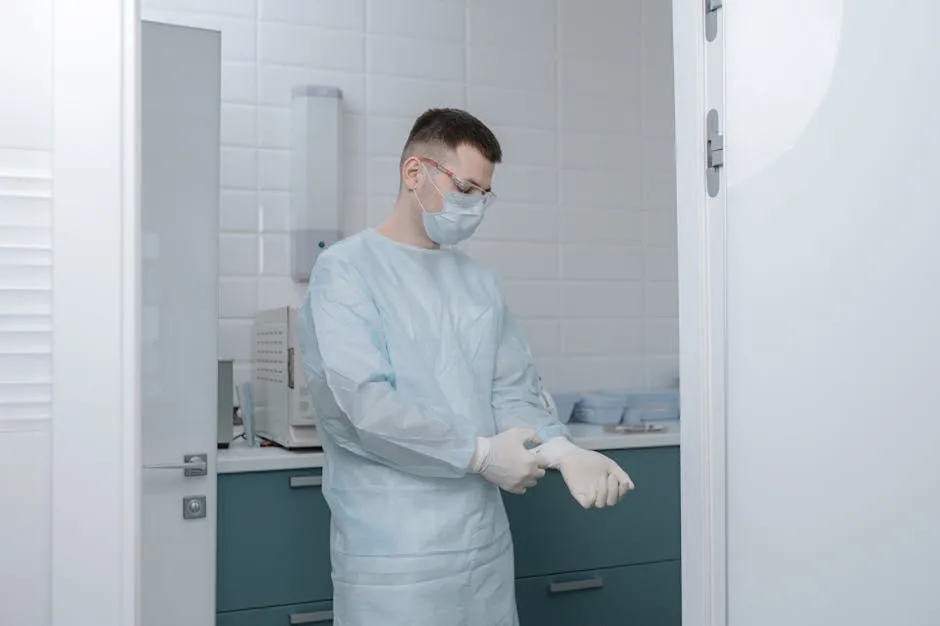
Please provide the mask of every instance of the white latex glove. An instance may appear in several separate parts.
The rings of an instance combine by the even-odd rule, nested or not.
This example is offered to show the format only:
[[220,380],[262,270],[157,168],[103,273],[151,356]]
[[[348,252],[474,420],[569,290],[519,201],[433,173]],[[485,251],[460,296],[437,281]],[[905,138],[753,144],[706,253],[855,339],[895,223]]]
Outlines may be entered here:
[[534,430],[513,428],[489,438],[479,438],[477,447],[468,470],[479,475],[510,493],[521,494],[534,485],[544,476],[545,472],[541,458],[531,450],[524,447],[527,442],[537,444],[541,442]]
[[634,484],[627,473],[611,459],[599,453],[578,447],[562,436],[550,440],[534,450],[541,457],[545,466],[559,470],[573,497],[584,508],[612,506],[625,496],[627,492],[634,489]]

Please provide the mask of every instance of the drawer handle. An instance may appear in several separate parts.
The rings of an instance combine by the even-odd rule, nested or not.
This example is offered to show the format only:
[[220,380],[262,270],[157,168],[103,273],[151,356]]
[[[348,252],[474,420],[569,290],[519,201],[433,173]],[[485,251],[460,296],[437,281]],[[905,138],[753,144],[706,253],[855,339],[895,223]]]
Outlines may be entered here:
[[292,476],[290,479],[290,488],[316,487],[322,486],[323,481],[322,476]]
[[549,585],[549,592],[552,594],[558,594],[597,589],[602,588],[604,583],[602,577],[595,577],[587,579],[565,582],[554,582]]
[[322,623],[331,622],[333,619],[333,612],[329,610],[328,611],[324,611],[290,614],[290,622],[291,626],[307,624]]

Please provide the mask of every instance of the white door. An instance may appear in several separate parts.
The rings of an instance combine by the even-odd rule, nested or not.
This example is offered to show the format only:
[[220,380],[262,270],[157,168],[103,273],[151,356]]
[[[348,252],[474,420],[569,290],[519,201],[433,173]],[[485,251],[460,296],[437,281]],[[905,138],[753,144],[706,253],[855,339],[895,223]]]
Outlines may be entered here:
[[728,625],[734,626],[884,626],[935,626],[940,618],[940,383],[940,118],[935,107],[940,98],[940,4],[935,0],[895,0],[890,3],[842,0],[740,0],[725,3],[727,288],[727,510]]
[[[141,604],[142,626],[211,626],[215,619],[216,491],[217,255],[219,186],[220,37],[218,32],[143,22],[141,51],[142,127],[141,143],[142,271],[142,487]],[[200,475],[187,477],[180,466],[190,454],[205,455],[207,462]]]

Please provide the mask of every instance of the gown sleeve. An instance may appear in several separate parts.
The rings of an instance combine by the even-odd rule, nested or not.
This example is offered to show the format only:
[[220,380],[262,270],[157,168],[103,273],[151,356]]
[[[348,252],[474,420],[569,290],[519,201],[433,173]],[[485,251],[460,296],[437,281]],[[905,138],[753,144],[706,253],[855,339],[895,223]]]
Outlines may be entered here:
[[466,475],[478,441],[473,425],[445,411],[409,401],[395,390],[395,374],[390,364],[379,314],[369,289],[356,268],[327,252],[321,255],[312,272],[307,296],[300,311],[298,330],[306,376],[314,402],[323,402],[327,389],[335,403],[335,409],[318,410],[319,424],[337,445],[354,454],[413,474],[432,477],[458,477]]
[[568,430],[542,401],[540,380],[528,345],[521,329],[506,303],[502,288],[500,288],[501,316],[501,325],[493,387],[492,406],[498,431],[502,432],[515,427],[534,429],[544,442],[557,437],[569,438]]

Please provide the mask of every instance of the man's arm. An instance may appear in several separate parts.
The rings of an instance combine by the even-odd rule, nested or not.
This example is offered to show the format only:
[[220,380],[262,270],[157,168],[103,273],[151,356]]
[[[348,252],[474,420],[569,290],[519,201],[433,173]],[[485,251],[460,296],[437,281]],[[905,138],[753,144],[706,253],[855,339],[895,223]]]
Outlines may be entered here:
[[308,294],[300,313],[299,333],[308,380],[313,368],[312,360],[319,354],[327,385],[341,411],[324,412],[320,424],[340,446],[355,454],[413,474],[438,477],[460,477],[467,473],[477,446],[476,431],[470,423],[451,414],[446,408],[410,402],[401,396],[394,387],[395,375],[388,360],[379,314],[357,271],[327,254],[323,254],[312,272]]

